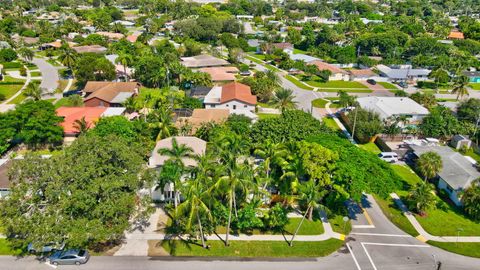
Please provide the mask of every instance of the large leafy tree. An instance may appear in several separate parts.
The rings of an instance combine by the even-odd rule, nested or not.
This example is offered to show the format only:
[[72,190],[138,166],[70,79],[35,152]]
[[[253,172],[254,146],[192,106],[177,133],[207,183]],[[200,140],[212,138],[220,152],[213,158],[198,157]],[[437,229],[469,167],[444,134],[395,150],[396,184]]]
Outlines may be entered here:
[[464,209],[467,214],[475,220],[480,220],[480,179],[476,179],[478,180],[473,181],[470,187],[466,189],[462,196],[461,200],[464,205]]
[[436,174],[442,170],[442,160],[440,156],[435,152],[427,152],[419,156],[416,164],[418,169],[423,176],[424,176],[425,180],[430,179],[436,176]]
[[460,120],[466,120],[475,123],[480,119],[480,99],[471,98],[462,102],[461,102],[457,108],[457,115]]
[[428,137],[443,138],[448,138],[456,134],[460,133],[461,128],[462,128],[457,118],[453,114],[451,110],[445,107],[441,106],[437,106],[431,110],[429,115],[423,118],[422,122],[419,127],[420,130],[423,135]]
[[145,185],[141,176],[143,161],[138,149],[129,145],[124,139],[113,135],[103,136],[82,136],[60,154],[49,159],[43,159],[38,156],[27,156],[25,160],[16,162],[11,170],[12,188],[10,195],[1,205],[2,221],[6,234],[12,236],[11,240],[15,245],[22,246],[32,242],[37,248],[51,242],[65,242],[67,247],[92,247],[97,244],[113,242],[121,238],[125,230],[129,228],[132,222],[144,218],[147,208],[146,200],[138,197],[137,190]]
[[103,56],[99,56],[96,54],[91,53],[87,53],[81,55],[77,60],[73,68],[75,74],[79,84],[82,86],[88,81],[110,81],[115,79],[116,75],[115,68],[113,64]]

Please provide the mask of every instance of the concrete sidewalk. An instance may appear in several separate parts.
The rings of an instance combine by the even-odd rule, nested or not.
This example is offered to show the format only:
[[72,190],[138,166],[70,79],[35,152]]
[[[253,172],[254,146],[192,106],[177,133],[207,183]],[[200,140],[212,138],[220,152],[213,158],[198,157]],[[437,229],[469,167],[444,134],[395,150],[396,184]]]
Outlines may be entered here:
[[406,217],[419,234],[418,239],[424,242],[428,241],[445,242],[480,242],[480,237],[474,236],[463,236],[459,237],[453,236],[445,236],[441,237],[432,235],[425,231],[421,224],[417,220],[413,214],[409,211],[407,207],[396,193],[391,193],[390,195]]

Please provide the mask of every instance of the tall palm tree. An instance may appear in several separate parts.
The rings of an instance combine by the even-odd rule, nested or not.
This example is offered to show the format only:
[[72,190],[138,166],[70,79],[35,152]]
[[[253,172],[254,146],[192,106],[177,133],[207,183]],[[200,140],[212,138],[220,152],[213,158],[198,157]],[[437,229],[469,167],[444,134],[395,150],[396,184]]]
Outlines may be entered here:
[[284,158],[286,157],[287,153],[283,145],[278,143],[274,143],[273,141],[269,139],[255,149],[254,154],[259,156],[264,159],[263,163],[267,179],[269,179],[272,168],[274,164],[281,166],[285,162],[286,162]]
[[19,49],[19,55],[24,58],[27,62],[31,62],[32,61],[34,56],[34,52],[30,49],[26,47],[23,47]]
[[170,137],[176,133],[176,129],[172,121],[172,113],[170,109],[165,107],[163,107],[156,110],[149,114],[149,126],[154,129],[159,130],[156,139],[157,141],[164,138]]
[[464,96],[468,96],[469,94],[467,86],[469,82],[469,78],[466,76],[462,75],[458,77],[457,77],[454,84],[454,88],[452,89],[452,93],[457,94],[457,100],[464,97]]
[[133,57],[131,54],[125,53],[121,52],[123,53],[119,53],[117,58],[115,59],[115,63],[120,64],[123,66],[125,76],[127,81],[129,77],[127,73],[127,67],[133,64]]
[[436,202],[435,196],[433,192],[434,189],[432,184],[425,182],[421,182],[412,188],[412,189],[409,194],[409,197],[412,202],[414,202],[416,211],[420,214],[425,214],[425,211],[430,208],[434,206],[435,206],[435,200]]
[[295,109],[296,107],[296,103],[294,100],[295,97],[292,90],[284,88],[281,88],[276,91],[275,92],[271,102],[274,107],[281,110],[282,112],[288,109]]
[[[194,153],[193,149],[183,144],[179,144],[175,138],[172,138],[172,148],[160,148],[158,151],[159,154],[167,156],[169,161],[173,162],[175,164],[180,168],[181,172],[185,172],[185,165],[183,159],[187,157],[193,157]],[[179,193],[179,189],[180,183],[174,183],[174,201],[175,209],[177,209]]]
[[135,98],[131,97],[129,98],[128,98],[124,101],[123,105],[126,109],[127,112],[131,113],[135,111],[137,107],[137,103]]
[[29,83],[27,87],[23,90],[23,94],[27,97],[29,97],[36,101],[41,99],[42,90],[40,87],[39,83],[38,83],[33,82]]
[[480,178],[474,180],[469,188],[467,188],[462,196],[461,200],[464,205],[464,209],[467,214],[472,217],[476,220],[480,220],[480,203],[479,205],[480,199]]
[[79,133],[79,135],[82,135],[86,133],[90,127],[90,124],[86,121],[85,117],[80,118],[82,119],[76,119],[73,126]]
[[325,194],[319,190],[322,188],[312,179],[305,183],[300,186],[299,191],[299,198],[302,203],[307,207],[305,213],[302,218],[295,231],[289,244],[291,246],[293,246],[293,241],[308,214],[308,218],[311,222],[313,219],[313,210],[319,207],[319,202]]
[[59,52],[58,59],[63,65],[68,67],[71,71],[72,69],[72,68],[75,64],[77,59],[77,55],[76,51],[69,47],[68,44],[63,44]]
[[429,179],[435,177],[437,173],[441,170],[443,166],[441,157],[436,153],[434,152],[427,152],[423,154],[422,154],[417,161],[417,168],[424,177],[426,183],[428,178]]
[[[210,220],[212,220],[212,216],[209,208],[207,203],[206,203],[210,196],[210,192],[209,192],[207,187],[200,178],[194,178],[187,182],[187,185],[183,194],[185,199],[178,207],[177,215],[181,215],[187,217],[185,226],[187,230],[191,230],[193,226],[195,219],[198,225],[200,236],[203,248],[206,248],[205,239],[201,220],[200,216],[206,216]],[[200,177],[202,175],[197,175]]]

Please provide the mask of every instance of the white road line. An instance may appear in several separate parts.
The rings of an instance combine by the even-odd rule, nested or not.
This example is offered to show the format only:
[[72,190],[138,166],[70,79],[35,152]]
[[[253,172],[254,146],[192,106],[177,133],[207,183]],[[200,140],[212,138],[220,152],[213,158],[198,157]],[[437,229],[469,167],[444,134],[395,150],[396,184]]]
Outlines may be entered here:
[[362,242],[362,245],[370,245],[385,246],[389,246],[406,247],[413,247],[428,248],[431,246],[427,245],[423,245],[405,244],[400,244],[382,243],[364,242]]
[[373,267],[374,270],[377,270],[376,266],[373,261],[365,246],[366,245],[362,242],[361,244],[370,262]]
[[352,256],[353,259],[356,265],[358,270],[361,270],[361,268],[351,248],[348,243],[346,244],[347,248]]
[[388,234],[372,233],[360,233],[354,232],[349,234],[356,235],[362,235],[373,236],[377,236],[394,237],[402,237],[409,238],[413,236],[409,235],[404,235],[392,234]]

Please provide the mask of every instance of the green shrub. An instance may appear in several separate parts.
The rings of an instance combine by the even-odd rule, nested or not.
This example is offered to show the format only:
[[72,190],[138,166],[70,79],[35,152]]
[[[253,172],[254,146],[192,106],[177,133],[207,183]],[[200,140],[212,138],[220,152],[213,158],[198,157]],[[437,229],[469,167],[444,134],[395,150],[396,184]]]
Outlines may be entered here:
[[27,76],[27,71],[25,67],[23,66],[21,66],[19,70],[21,76],[25,76],[23,77]]

